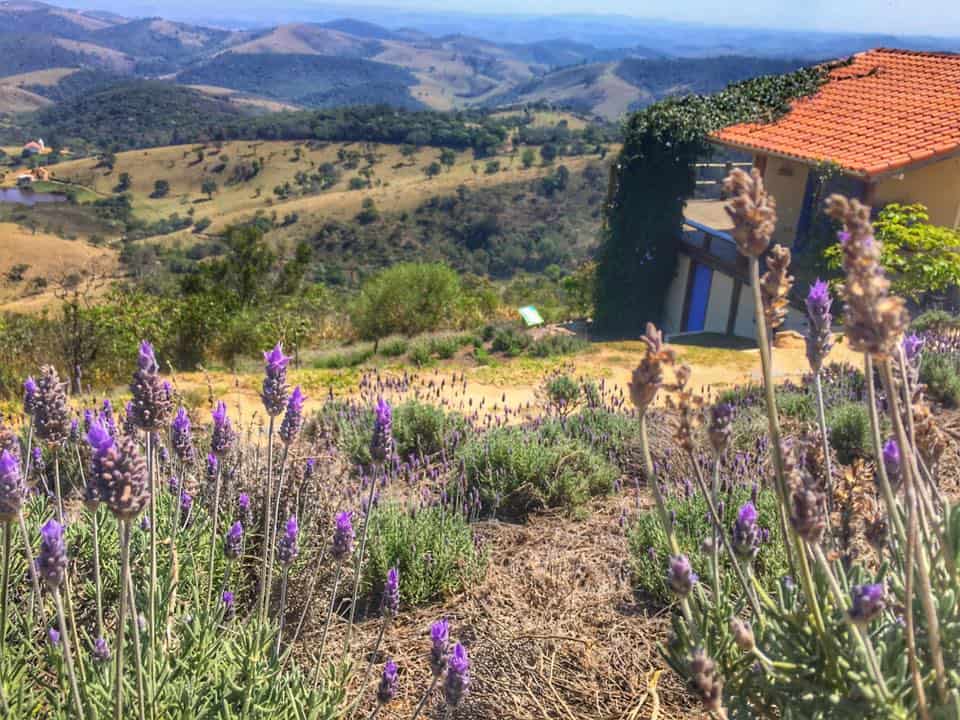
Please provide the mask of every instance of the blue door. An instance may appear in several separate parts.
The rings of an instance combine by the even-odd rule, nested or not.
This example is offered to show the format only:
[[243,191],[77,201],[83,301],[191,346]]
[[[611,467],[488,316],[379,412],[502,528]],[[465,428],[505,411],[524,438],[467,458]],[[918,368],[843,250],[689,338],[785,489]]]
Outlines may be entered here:
[[704,330],[712,278],[712,270],[705,266],[695,263],[687,317],[684,326],[684,331],[691,332],[699,332]]

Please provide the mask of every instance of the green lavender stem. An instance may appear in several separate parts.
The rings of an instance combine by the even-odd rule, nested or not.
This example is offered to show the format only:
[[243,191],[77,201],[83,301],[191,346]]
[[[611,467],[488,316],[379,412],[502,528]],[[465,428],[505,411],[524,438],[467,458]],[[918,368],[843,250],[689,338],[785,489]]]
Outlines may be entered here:
[[283,569],[281,581],[281,590],[280,605],[278,621],[279,625],[276,640],[273,657],[275,662],[279,656],[284,626],[284,620],[288,581],[289,567],[285,565]]
[[[157,491],[155,451],[152,434],[148,429],[146,433],[146,441],[147,469],[150,492],[149,510],[150,530],[150,580],[148,600],[148,622],[149,626],[147,630],[148,652],[148,673],[150,681],[151,699],[155,695],[156,683],[156,655],[157,649],[155,639],[156,627],[158,588],[158,570],[157,537],[159,526],[159,519],[157,509]],[[151,717],[155,717],[153,709],[155,703],[151,703]]]
[[61,594],[59,588],[53,588],[53,595],[63,647],[68,676],[74,701],[74,706],[78,720],[83,720],[85,716],[74,665],[72,649],[72,642],[69,636]]
[[0,578],[0,619],[0,660],[4,656],[6,644],[6,635],[8,612],[8,587],[11,551],[11,531],[10,522],[8,521],[3,523],[3,553],[2,578]]
[[272,580],[276,554],[275,551],[278,534],[280,507],[283,489],[285,471],[289,447],[285,444],[280,466],[279,480],[275,500],[275,509],[271,512],[269,502],[267,506],[267,512],[272,514],[270,529],[269,546],[271,550],[269,557],[267,571],[267,592],[269,597]]
[[[146,698],[141,647],[142,647],[134,584],[131,571],[128,566],[126,581],[127,592],[129,596],[130,615],[133,621],[132,628],[134,643],[138,704],[140,720],[144,720],[145,716]],[[155,712],[154,708],[156,703],[153,697],[150,705],[151,715]]]
[[127,575],[129,571],[129,522],[118,519],[120,542],[120,592],[115,645],[114,711],[113,720],[123,720],[123,668],[124,646],[124,626],[127,609],[127,593],[125,589]]
[[24,548],[24,552],[28,567],[28,571],[31,577],[33,593],[31,597],[29,612],[30,620],[32,625],[35,618],[35,600],[40,602],[41,596],[41,592],[34,559],[30,537],[26,525],[22,509],[20,509],[17,516]]
[[420,714],[426,703],[436,687],[440,679],[440,675],[435,675],[429,687],[422,697],[415,710],[410,720],[416,720]]
[[377,467],[371,477],[370,490],[367,500],[366,512],[362,529],[360,546],[355,565],[349,621],[344,647],[343,657],[346,658],[350,650],[362,567],[364,558],[370,518],[373,513],[373,501],[377,480]]
[[222,478],[222,463],[218,462],[215,483],[214,498],[212,510],[212,531],[209,554],[208,569],[208,581],[207,604],[208,609],[211,607],[214,583],[214,571],[216,551],[219,539],[218,532],[218,528],[220,497]]
[[317,686],[319,682],[320,672],[322,665],[326,641],[336,603],[338,589],[341,578],[342,568],[343,562],[338,560],[336,564],[335,574],[330,603],[322,634],[317,657],[313,685]]
[[272,549],[270,545],[270,529],[272,498],[273,444],[274,426],[274,418],[271,414],[268,424],[268,441],[267,445],[268,463],[266,490],[266,499],[264,507],[263,543],[261,563],[260,588],[258,604],[258,612],[261,624],[265,623],[266,615],[266,609],[269,602],[269,589],[267,580],[268,560]]

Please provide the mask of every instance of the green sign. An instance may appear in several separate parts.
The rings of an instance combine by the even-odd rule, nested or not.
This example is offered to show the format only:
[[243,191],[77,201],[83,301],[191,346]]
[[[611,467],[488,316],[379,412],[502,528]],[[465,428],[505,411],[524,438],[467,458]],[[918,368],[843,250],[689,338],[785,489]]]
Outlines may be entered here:
[[544,324],[544,320],[534,306],[530,305],[519,308],[518,312],[519,312],[525,323],[529,327]]

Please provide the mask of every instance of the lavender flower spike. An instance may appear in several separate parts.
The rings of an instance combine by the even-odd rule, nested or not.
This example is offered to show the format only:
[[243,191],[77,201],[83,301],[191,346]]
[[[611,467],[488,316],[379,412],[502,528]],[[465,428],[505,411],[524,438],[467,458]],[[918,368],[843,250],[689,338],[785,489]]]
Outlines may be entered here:
[[178,459],[183,463],[189,463],[193,461],[195,457],[195,452],[192,440],[192,429],[189,416],[185,408],[180,407],[171,425],[171,433],[173,449]]
[[303,411],[306,397],[301,390],[300,386],[296,386],[288,399],[286,411],[279,432],[279,436],[285,445],[290,445],[295,441],[303,426]]
[[446,665],[447,655],[449,647],[449,622],[445,619],[441,619],[431,625],[430,631],[431,637],[431,650],[430,663],[432,672],[435,677],[439,677],[443,672]]
[[133,401],[128,406],[128,422],[143,430],[154,431],[166,423],[172,410],[172,393],[169,384],[162,381],[159,375],[159,368],[152,345],[146,341],[142,341],[139,348],[138,359],[138,367],[133,376],[130,386]]
[[241,556],[243,544],[243,527],[240,521],[236,521],[231,527],[226,535],[224,549],[225,557],[231,560],[236,560]]
[[338,562],[344,562],[352,553],[355,534],[352,524],[351,515],[349,511],[344,511],[337,514],[335,520],[335,527],[331,552],[333,558]]
[[87,504],[101,500],[106,503],[114,515],[123,520],[133,519],[140,514],[150,500],[150,492],[145,461],[139,453],[135,441],[129,437],[123,437],[117,442],[99,422],[94,422],[87,436],[92,452],[91,478],[87,490]]
[[25,493],[25,488],[22,477],[18,458],[5,449],[0,454],[0,523],[9,523],[16,519],[21,509]]
[[848,614],[850,621],[856,624],[866,625],[878,616],[886,608],[884,584],[876,584],[866,584],[854,587],[852,591],[852,606]]
[[268,415],[274,417],[282,413],[287,399],[286,373],[288,364],[291,358],[284,355],[282,351],[282,343],[278,342],[272,350],[264,353],[265,375],[262,386],[261,398]]
[[213,425],[211,440],[211,447],[212,453],[219,457],[223,457],[231,448],[235,441],[236,435],[232,429],[232,425],[228,416],[226,405],[220,400],[212,413]]
[[65,384],[61,383],[58,374],[53,366],[42,366],[36,393],[33,400],[34,410],[33,414],[35,431],[38,437],[53,445],[61,445],[67,438],[69,433],[70,415],[67,403]]
[[297,519],[295,515],[291,515],[287,521],[284,534],[280,539],[278,546],[278,559],[281,564],[288,565],[299,555],[298,538],[299,528]]
[[377,691],[377,702],[381,705],[387,705],[397,694],[398,679],[397,666],[392,660],[388,660],[385,665]]
[[101,664],[110,660],[111,654],[109,646],[106,640],[99,636],[94,642],[92,653],[93,659]]
[[448,707],[455,707],[459,705],[468,691],[470,681],[469,668],[470,664],[466,650],[462,644],[457,642],[448,660],[446,677],[444,685],[444,697]]
[[901,470],[902,470],[900,449],[895,439],[891,438],[884,444],[882,451],[882,460],[890,483],[895,488],[899,486],[901,479]]
[[388,571],[384,587],[382,602],[382,610],[386,618],[391,619],[395,618],[399,611],[400,598],[398,569],[394,567]]
[[51,591],[57,588],[64,582],[67,565],[67,552],[64,537],[64,528],[55,520],[50,518],[41,528],[41,542],[40,551],[36,561],[37,573]]
[[676,594],[681,597],[687,597],[698,580],[697,574],[693,570],[689,558],[684,554],[670,557],[670,562],[667,579],[669,585]]
[[370,450],[372,459],[376,462],[383,463],[391,454],[393,445],[392,430],[392,409],[389,403],[382,398],[379,398],[375,410],[375,421]]
[[739,510],[731,532],[731,542],[734,553],[743,560],[751,560],[757,555],[761,541],[761,533],[758,523],[758,513],[753,503],[748,501]]
[[36,401],[38,390],[38,385],[33,377],[29,375],[23,384],[23,410],[26,415],[31,416],[34,414],[36,407]]
[[808,325],[808,331],[806,339],[806,352],[808,361],[813,371],[818,373],[823,363],[833,346],[832,329],[832,316],[831,312],[832,300],[827,283],[818,279],[810,288],[806,301],[806,306]]

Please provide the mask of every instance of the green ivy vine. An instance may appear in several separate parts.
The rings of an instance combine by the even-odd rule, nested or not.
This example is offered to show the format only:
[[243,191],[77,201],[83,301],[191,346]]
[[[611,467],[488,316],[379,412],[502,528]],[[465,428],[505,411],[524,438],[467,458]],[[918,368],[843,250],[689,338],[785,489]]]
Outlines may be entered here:
[[599,333],[610,335],[634,335],[641,332],[647,320],[661,320],[666,293],[676,271],[678,234],[682,225],[684,206],[695,190],[694,161],[710,154],[709,134],[729,125],[745,122],[771,122],[788,111],[792,100],[814,94],[823,84],[832,65],[806,68],[785,75],[760,77],[732,84],[714,95],[693,95],[661,101],[633,114],[625,123],[623,148],[611,169],[603,237],[599,253],[595,299],[595,327]]

